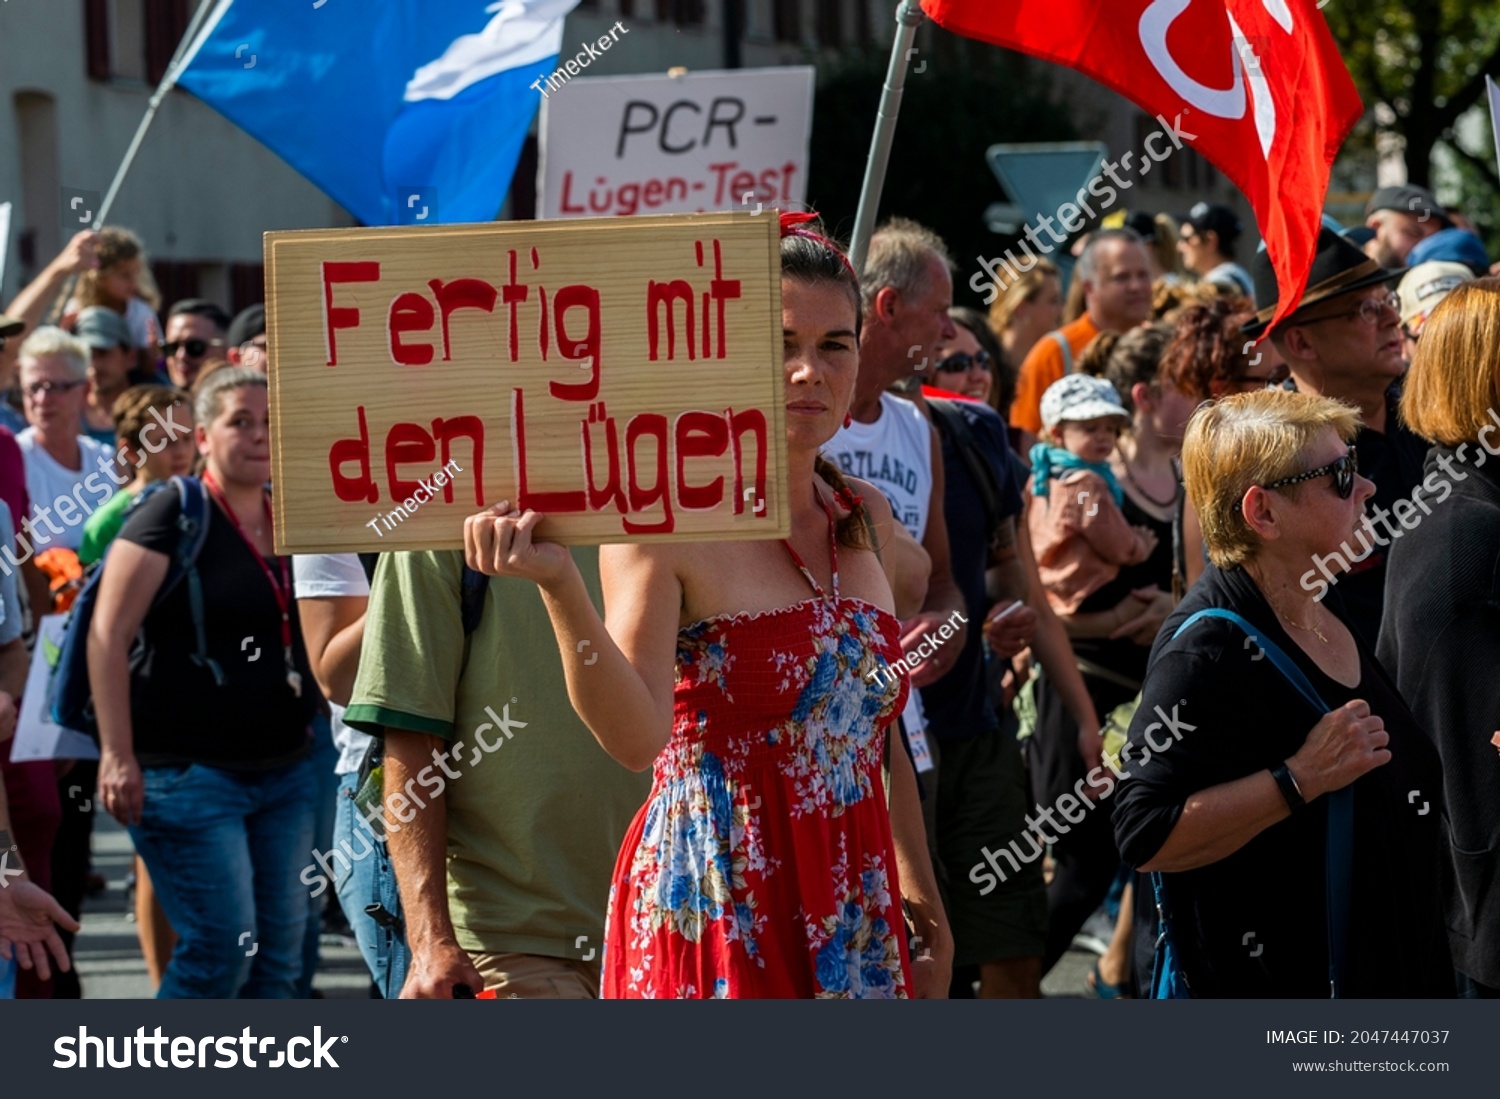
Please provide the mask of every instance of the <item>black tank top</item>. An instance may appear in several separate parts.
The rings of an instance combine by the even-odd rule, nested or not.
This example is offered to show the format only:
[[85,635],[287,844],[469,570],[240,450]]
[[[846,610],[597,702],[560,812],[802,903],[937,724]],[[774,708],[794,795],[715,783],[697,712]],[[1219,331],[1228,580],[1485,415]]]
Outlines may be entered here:
[[[1157,536],[1157,545],[1148,559],[1135,565],[1122,567],[1117,577],[1086,598],[1077,613],[1084,614],[1111,610],[1134,589],[1155,585],[1162,591],[1170,593],[1172,581],[1172,522],[1148,515],[1127,492],[1121,510],[1129,524],[1145,526]],[[1076,639],[1072,642],[1075,655],[1138,682],[1143,679],[1151,646],[1141,646],[1123,638],[1118,640],[1098,639]]]

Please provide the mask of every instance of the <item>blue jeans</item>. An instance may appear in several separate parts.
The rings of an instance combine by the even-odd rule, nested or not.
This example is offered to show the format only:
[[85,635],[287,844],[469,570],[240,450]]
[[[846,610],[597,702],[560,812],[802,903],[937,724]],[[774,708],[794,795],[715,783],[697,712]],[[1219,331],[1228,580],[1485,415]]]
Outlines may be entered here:
[[353,799],[358,783],[358,773],[341,775],[334,830],[335,844],[330,850],[326,864],[332,867],[335,892],[378,990],[384,998],[398,998],[411,959],[402,930],[383,926],[368,914],[365,906],[378,902],[397,922],[403,919],[394,869],[385,840],[374,838],[368,825],[355,808]]
[[308,912],[308,894],[297,878],[311,848],[316,775],[311,758],[292,765],[265,772],[231,772],[202,765],[143,768],[145,798],[141,822],[129,828],[136,849],[146,863],[164,912],[179,938],[158,993],[158,998],[295,998]]
[[0,1000],[15,999],[17,965],[14,960],[8,961],[0,958]]
[[[313,803],[313,848],[320,849],[333,844],[339,776],[335,773],[340,753],[333,741],[328,717],[318,713],[311,722],[313,741],[310,762],[314,769],[317,785]],[[302,969],[298,985],[297,998],[307,998],[311,996],[315,975],[320,962],[320,941],[324,900],[321,896],[309,900],[307,924],[303,939]]]

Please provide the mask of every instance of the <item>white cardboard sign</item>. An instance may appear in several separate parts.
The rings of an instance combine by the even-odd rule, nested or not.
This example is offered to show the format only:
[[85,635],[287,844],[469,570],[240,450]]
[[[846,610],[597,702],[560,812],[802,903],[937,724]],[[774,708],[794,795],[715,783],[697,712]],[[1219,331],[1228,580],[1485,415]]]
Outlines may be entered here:
[[622,216],[801,207],[805,200],[814,81],[814,68],[801,66],[655,76],[579,77],[548,93],[541,109],[538,218]]

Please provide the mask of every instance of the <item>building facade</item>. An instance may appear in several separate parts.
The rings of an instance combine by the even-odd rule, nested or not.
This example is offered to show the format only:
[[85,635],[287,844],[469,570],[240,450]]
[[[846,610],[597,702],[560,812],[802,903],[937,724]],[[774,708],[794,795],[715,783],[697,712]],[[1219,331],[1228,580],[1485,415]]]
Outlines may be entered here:
[[[0,199],[13,207],[0,299],[7,302],[92,217],[89,203],[105,193],[192,14],[193,0],[7,0],[0,8]],[[184,90],[168,93],[110,212],[109,223],[133,228],[145,242],[164,301],[202,295],[235,309],[262,299],[262,234],[271,229],[352,226],[351,216],[266,148]],[[612,50],[598,60],[589,75],[825,63],[837,51],[860,48],[887,50],[894,34],[895,0],[584,0],[566,22],[563,45],[598,37],[618,20],[630,28],[629,48]],[[1113,156],[1135,147],[1156,123],[1122,98],[1070,72],[1056,69],[1057,93],[1075,104],[1084,136],[1106,142]],[[1197,197],[1231,203],[1254,225],[1237,191],[1196,155],[1181,155],[1164,164],[1160,177],[1130,196],[1134,207],[1180,214]],[[529,141],[501,217],[530,217],[535,208],[535,139]],[[946,33],[929,24],[917,41],[940,53]]]

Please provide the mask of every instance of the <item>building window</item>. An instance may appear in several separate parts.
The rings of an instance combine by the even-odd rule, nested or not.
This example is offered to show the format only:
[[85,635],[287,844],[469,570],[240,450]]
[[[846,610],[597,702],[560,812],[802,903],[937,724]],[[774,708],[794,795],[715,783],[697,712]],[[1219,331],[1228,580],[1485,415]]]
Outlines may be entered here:
[[264,265],[260,263],[242,263],[228,264],[230,299],[227,306],[232,315],[254,304],[262,304],[265,299],[264,287],[265,283]]
[[775,39],[780,42],[798,43],[802,42],[800,0],[774,0],[773,15],[773,31]]
[[656,19],[662,22],[671,22],[679,26],[688,25],[699,25],[705,22],[705,0],[656,0]]
[[84,0],[86,56],[86,66],[89,77],[98,80],[120,79],[159,83],[186,31],[190,18],[190,0]]

